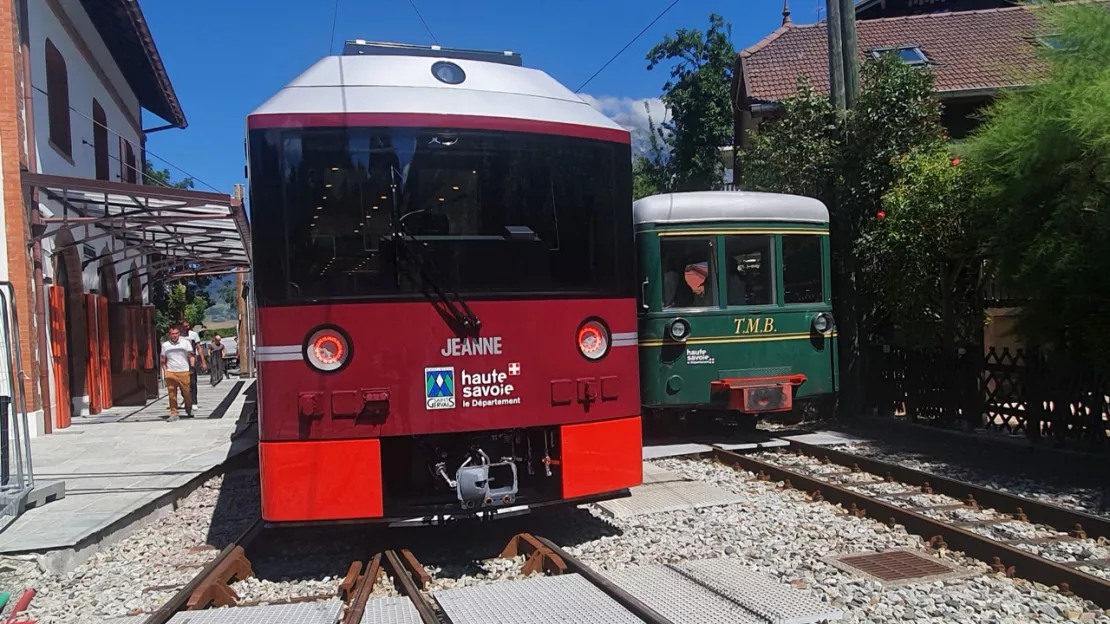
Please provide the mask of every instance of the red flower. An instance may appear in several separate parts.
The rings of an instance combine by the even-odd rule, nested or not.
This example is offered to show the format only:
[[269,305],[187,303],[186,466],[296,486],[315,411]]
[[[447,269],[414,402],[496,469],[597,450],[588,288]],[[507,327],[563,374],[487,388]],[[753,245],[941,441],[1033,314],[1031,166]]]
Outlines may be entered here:
[[885,218],[885,211],[881,210],[877,212],[876,217],[881,220]]
[[959,166],[960,162],[961,162],[960,158],[955,158],[951,160],[953,166]]

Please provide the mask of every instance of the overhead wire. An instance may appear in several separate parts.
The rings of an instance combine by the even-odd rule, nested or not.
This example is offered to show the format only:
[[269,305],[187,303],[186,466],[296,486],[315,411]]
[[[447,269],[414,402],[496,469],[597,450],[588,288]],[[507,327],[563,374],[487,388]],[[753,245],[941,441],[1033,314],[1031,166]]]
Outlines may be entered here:
[[[218,193],[224,194],[224,191],[208,183],[202,179],[192,174],[159,155],[149,150],[144,148],[145,155],[153,156],[165,164],[197,182],[209,188]],[[68,109],[74,112],[96,125],[103,128],[108,132],[130,143],[130,140],[108,126],[97,121],[82,111],[68,104]],[[45,90],[32,84],[33,89],[49,97],[49,93]]]
[[414,0],[408,0],[410,4],[432,39],[434,44],[438,46],[439,44],[438,40],[435,36],[427,22],[415,4]]
[[629,41],[615,54],[581,85],[574,92],[578,93],[584,88],[595,78],[601,73],[637,40],[653,26],[675,6],[681,0],[674,0],[671,3],[636,35]]
[[328,55],[331,55],[334,45],[334,39],[337,22],[337,19],[340,0],[335,0],[333,10],[333,18],[331,28],[331,32],[329,40]]

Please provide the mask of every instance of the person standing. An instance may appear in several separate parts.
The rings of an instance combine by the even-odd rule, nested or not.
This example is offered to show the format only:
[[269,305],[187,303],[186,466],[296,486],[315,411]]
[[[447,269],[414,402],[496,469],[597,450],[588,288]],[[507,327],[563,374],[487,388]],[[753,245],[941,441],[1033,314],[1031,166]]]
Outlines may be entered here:
[[181,324],[182,328],[185,333],[184,337],[191,343],[194,356],[193,365],[191,369],[190,382],[190,387],[192,402],[192,408],[199,408],[198,403],[198,391],[197,382],[200,371],[207,371],[207,365],[205,357],[200,346],[200,336],[195,330],[191,329],[190,323],[184,319]]
[[217,383],[222,382],[224,359],[224,347],[220,333],[215,333],[212,338],[206,357],[209,365],[215,371]]
[[188,339],[181,337],[179,329],[175,327],[171,327],[168,332],[168,339],[161,344],[161,363],[169,400],[170,422],[179,420],[178,412],[177,393],[181,391],[184,407],[187,415],[192,417],[192,408],[190,386],[190,374],[194,367],[195,361],[194,348]]

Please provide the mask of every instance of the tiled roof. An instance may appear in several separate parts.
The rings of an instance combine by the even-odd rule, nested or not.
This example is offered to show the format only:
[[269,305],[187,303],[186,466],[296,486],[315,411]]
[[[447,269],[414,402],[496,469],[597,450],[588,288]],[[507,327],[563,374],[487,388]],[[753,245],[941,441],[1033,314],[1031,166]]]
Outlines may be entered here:
[[[1036,72],[1043,68],[1036,55],[1037,42],[1032,37],[1043,33],[1034,10],[1022,6],[973,11],[930,14],[857,21],[857,39],[860,59],[870,56],[870,49],[899,46],[919,46],[931,63],[939,92],[1021,85],[1027,83],[1030,70]],[[805,74],[815,89],[826,92],[829,88],[826,28],[825,22],[806,25],[786,24],[760,42],[741,52],[749,102],[779,102],[796,92],[798,78]]]

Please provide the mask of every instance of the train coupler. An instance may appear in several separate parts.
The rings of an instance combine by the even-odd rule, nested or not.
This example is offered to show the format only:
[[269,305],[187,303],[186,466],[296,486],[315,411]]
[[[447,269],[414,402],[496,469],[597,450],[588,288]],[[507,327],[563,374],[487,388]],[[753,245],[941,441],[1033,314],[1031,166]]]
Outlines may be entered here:
[[513,461],[504,461],[496,463],[490,463],[486,455],[481,452],[482,464],[470,465],[470,458],[458,469],[456,476],[456,491],[462,508],[466,510],[476,510],[481,508],[506,506],[515,503],[518,490],[518,477],[516,465]]

